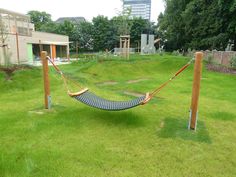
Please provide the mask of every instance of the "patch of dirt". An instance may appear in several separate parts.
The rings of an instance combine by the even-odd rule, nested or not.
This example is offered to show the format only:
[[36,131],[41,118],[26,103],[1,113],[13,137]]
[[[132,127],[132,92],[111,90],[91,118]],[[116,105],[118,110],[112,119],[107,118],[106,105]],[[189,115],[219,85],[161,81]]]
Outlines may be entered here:
[[207,65],[207,69],[211,71],[223,73],[227,73],[236,75],[236,69],[229,68],[225,66],[216,65],[210,64],[209,64]]
[[45,113],[41,111],[29,111],[29,113],[34,114],[43,115]]
[[140,78],[142,79],[130,80],[126,82],[129,84],[131,84],[140,82],[145,81],[150,79],[146,78]]
[[101,86],[114,85],[118,84],[118,82],[114,81],[104,81],[106,82],[102,82],[96,83],[97,86]]
[[6,75],[5,79],[7,80],[11,80],[14,73],[14,72],[18,70],[31,69],[31,67],[29,66],[22,66],[15,65],[11,66],[7,66],[9,67],[1,66],[0,67],[0,71],[4,72]]

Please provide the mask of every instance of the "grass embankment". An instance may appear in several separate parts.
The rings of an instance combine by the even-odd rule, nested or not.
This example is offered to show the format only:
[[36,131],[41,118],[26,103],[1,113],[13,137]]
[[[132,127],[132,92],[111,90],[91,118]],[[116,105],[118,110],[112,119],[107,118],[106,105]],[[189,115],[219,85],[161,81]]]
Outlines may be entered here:
[[[12,81],[5,81],[2,73],[0,73],[0,173],[0,177],[15,177],[24,176],[45,177],[110,176],[130,177],[137,176],[187,176],[196,177],[235,176],[236,172],[236,86],[236,76],[203,71],[202,86],[200,102],[198,128],[197,132],[187,131],[188,113],[191,97],[193,65],[147,105],[121,112],[107,112],[88,107],[68,97],[58,76],[51,71],[51,93],[53,105],[50,111],[43,110],[43,85],[40,68],[17,71],[14,75]],[[132,99],[134,97],[125,95],[124,92],[134,92],[144,93],[152,90],[164,81],[189,60],[188,58],[169,56],[133,56],[129,61],[121,60],[113,60],[109,61],[103,60],[82,61],[61,67],[65,72],[99,95],[109,99],[118,100]],[[108,81],[118,82],[114,85],[100,84]],[[135,83],[126,83],[131,80],[140,80]]]

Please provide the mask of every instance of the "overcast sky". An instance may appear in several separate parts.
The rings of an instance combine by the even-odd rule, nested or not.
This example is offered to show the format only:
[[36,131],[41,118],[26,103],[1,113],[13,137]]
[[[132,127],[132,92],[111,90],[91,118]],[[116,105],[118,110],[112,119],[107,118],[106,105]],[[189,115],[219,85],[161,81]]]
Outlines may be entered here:
[[[82,16],[86,18],[87,20],[91,21],[92,18],[98,15],[102,15],[107,16],[110,18],[117,15],[118,12],[122,10],[122,4],[121,0],[0,0],[0,7],[9,10],[19,12],[25,14],[31,10],[45,11],[52,15],[52,19],[55,20],[60,17],[67,17]],[[160,12],[164,12],[164,5],[163,0],[152,0],[152,11],[151,20],[155,23]]]

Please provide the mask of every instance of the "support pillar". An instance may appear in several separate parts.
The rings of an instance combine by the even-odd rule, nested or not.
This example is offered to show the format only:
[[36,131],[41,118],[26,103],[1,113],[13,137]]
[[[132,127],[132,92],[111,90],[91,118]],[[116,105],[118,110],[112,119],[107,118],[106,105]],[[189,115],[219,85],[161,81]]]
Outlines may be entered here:
[[197,125],[198,113],[198,107],[200,91],[200,86],[202,70],[202,63],[203,53],[201,52],[197,52],[195,55],[194,75],[194,76],[192,92],[192,98],[190,111],[190,115],[189,126],[188,128],[191,130],[196,130]]
[[16,44],[17,54],[17,58],[18,66],[20,64],[20,60],[19,51],[19,39],[18,32],[16,32]]
[[52,44],[51,47],[51,57],[53,60],[53,62],[56,58],[56,45]]
[[48,61],[46,57],[47,57],[47,53],[46,51],[42,51],[41,54],[41,58],[43,67],[43,71],[44,85],[44,95],[45,105],[45,109],[50,109],[51,107],[51,103],[50,88],[49,74],[48,72],[49,70],[48,65]]

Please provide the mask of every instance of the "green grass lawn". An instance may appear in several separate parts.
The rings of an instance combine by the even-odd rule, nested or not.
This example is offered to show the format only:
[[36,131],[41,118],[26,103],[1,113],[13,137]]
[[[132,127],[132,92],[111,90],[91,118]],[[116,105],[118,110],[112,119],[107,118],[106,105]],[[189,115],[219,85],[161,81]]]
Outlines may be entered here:
[[[190,103],[191,99],[193,66],[191,66],[147,105],[120,112],[108,112],[91,108],[68,97],[59,76],[50,71],[51,83],[52,108],[49,112],[43,109],[43,89],[42,72],[40,68],[17,71],[11,81],[5,81],[3,73],[0,74],[0,177],[98,177],[158,177],[231,177],[236,176],[236,76],[211,72],[204,70],[202,80],[197,132],[187,130]],[[171,76],[177,70],[187,62],[189,58],[164,55],[165,56],[132,56],[129,61],[117,59],[107,60],[88,60],[60,66],[65,72],[83,85],[102,97],[115,100],[127,100],[135,98],[124,94],[124,91],[144,93],[151,91]],[[107,81],[116,81],[117,85],[97,85]],[[136,83],[127,84],[128,80],[144,79]],[[72,87],[75,92],[80,89]]]

